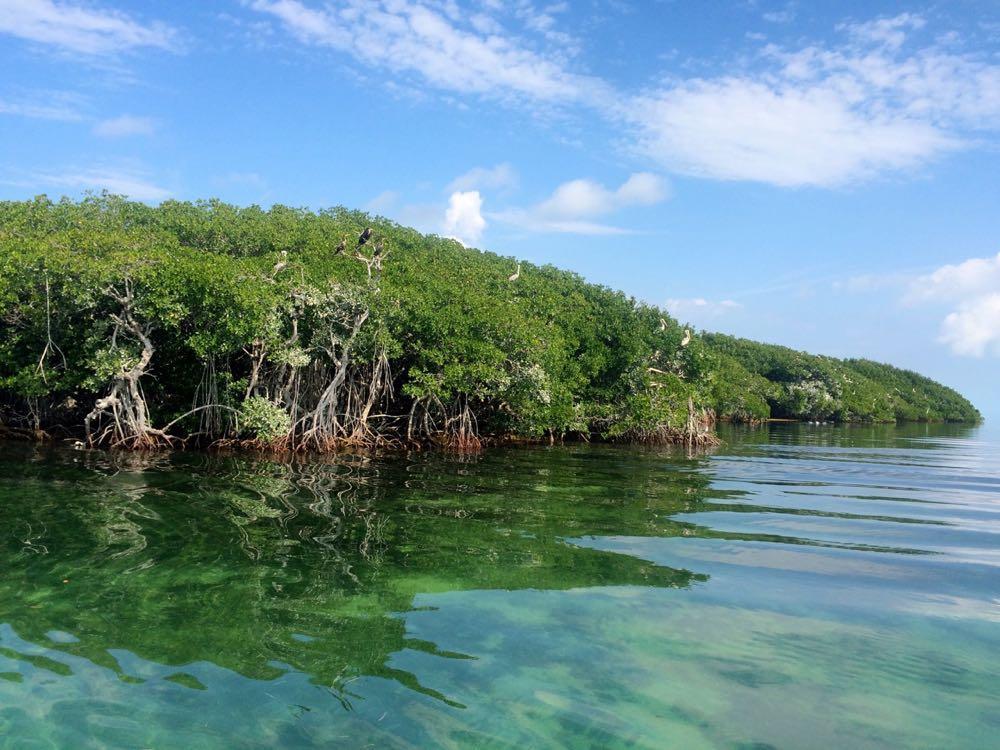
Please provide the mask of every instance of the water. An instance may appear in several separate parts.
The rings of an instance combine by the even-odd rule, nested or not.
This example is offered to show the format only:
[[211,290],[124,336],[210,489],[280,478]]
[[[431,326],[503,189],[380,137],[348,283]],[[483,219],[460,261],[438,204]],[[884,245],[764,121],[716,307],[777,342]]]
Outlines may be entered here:
[[388,460],[349,458],[287,462],[191,454],[140,458],[0,443],[0,748],[428,747],[605,748],[986,748],[1000,745],[1000,446],[984,428],[779,426],[725,433],[726,445],[711,454],[589,446],[497,450],[465,461],[431,454]]

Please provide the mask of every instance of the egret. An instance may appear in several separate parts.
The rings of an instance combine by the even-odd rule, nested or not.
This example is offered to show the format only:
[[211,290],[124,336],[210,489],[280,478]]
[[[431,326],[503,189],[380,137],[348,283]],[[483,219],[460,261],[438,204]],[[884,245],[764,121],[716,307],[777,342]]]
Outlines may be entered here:
[[683,347],[685,347],[690,343],[692,336],[690,329],[684,329],[684,336],[679,344]]
[[518,281],[520,274],[520,262],[517,262],[516,270],[513,274],[508,277],[508,281],[513,282]]
[[665,319],[661,317],[660,320],[660,331],[665,331],[667,328],[667,323]]

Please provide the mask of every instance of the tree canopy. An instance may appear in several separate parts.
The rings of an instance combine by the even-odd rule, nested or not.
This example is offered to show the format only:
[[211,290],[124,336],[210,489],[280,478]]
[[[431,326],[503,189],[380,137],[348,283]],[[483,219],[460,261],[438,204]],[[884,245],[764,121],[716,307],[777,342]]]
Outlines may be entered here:
[[0,423],[9,431],[79,434],[94,443],[142,448],[188,440],[241,441],[276,447],[328,449],[343,444],[443,442],[456,447],[475,447],[484,439],[574,437],[631,440],[707,440],[713,420],[757,421],[773,417],[843,421],[977,421],[978,411],[958,393],[916,374],[865,360],[838,360],[715,334],[691,335],[665,312],[561,269],[522,263],[514,280],[515,261],[342,207],[316,212],[282,206],[241,208],[213,200],[149,205],[97,194],[79,201],[39,199],[0,203]]

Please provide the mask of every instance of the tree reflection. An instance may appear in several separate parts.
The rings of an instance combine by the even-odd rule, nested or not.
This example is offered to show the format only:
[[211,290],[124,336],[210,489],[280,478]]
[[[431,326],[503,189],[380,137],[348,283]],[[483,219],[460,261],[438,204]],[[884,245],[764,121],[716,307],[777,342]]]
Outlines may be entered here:
[[[0,458],[3,576],[0,580],[0,619],[25,640],[90,660],[134,680],[113,653],[123,650],[159,664],[179,666],[204,660],[255,679],[273,679],[291,670],[302,672],[346,706],[352,701],[350,683],[360,676],[382,677],[456,706],[451,698],[422,685],[418,675],[391,666],[391,656],[407,648],[446,660],[474,658],[407,635],[406,617],[418,595],[467,590],[564,589],[603,586],[685,587],[706,577],[622,555],[574,545],[572,539],[590,535],[674,535],[684,530],[668,516],[685,508],[705,492],[708,480],[695,464],[663,454],[662,462],[681,461],[669,472],[658,461],[624,462],[612,448],[602,458],[589,451],[498,451],[473,460],[454,460],[435,454],[385,460],[354,456],[289,461],[193,454],[168,456],[5,447]],[[52,642],[52,631],[73,634],[73,642]],[[40,658],[7,649],[8,658]]]

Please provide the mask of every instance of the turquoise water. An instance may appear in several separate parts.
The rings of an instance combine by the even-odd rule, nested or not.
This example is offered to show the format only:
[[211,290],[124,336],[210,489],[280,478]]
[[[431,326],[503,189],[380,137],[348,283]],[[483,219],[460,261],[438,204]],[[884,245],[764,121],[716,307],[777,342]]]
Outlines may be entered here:
[[375,461],[356,457],[290,462],[188,454],[133,456],[0,443],[0,748],[446,747],[591,748],[989,748],[1000,744],[1000,439],[987,429],[943,426],[857,427],[774,425],[761,430],[728,430],[724,446],[710,453],[590,446],[497,450],[465,459],[429,454]]

